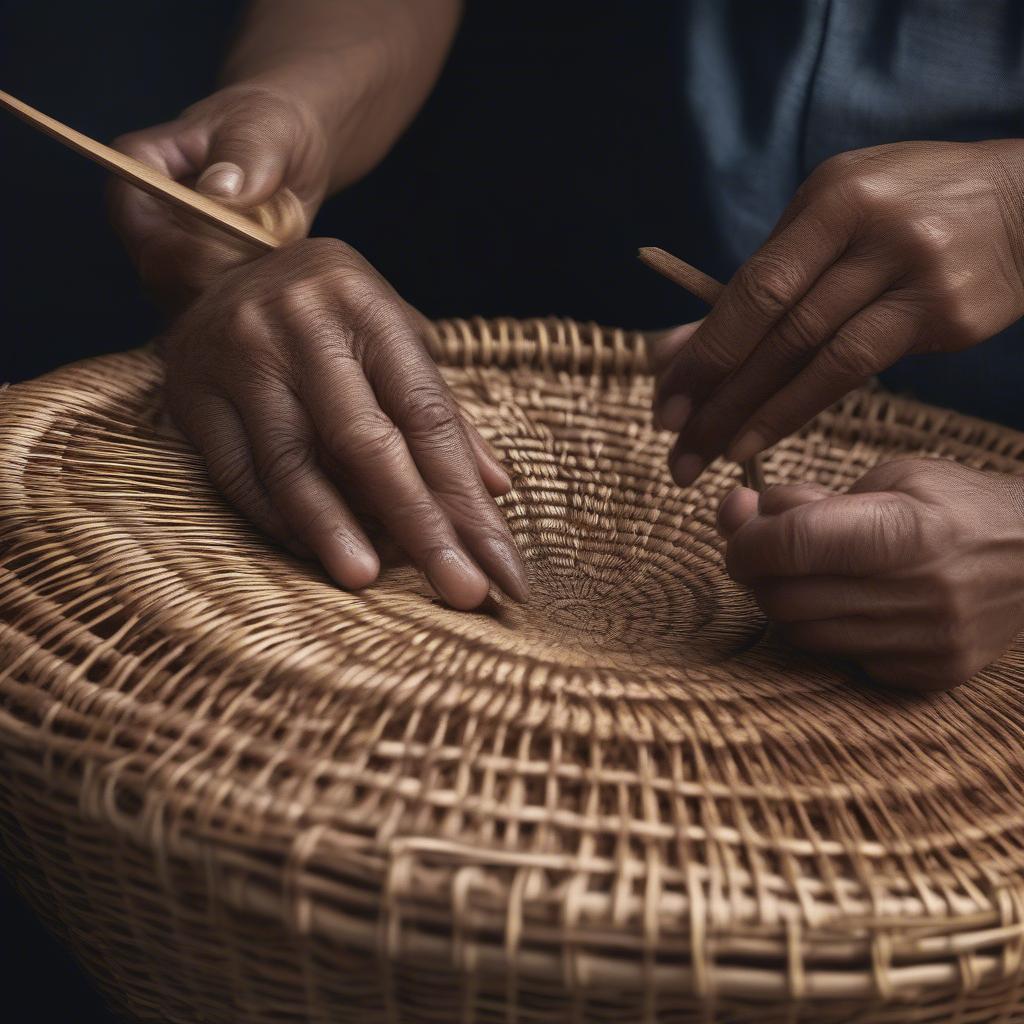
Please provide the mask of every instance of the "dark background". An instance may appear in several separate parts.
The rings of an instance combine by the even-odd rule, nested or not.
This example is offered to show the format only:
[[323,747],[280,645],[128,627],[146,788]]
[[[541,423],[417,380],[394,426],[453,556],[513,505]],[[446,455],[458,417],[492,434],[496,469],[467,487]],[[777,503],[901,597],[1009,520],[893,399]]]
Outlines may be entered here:
[[[361,250],[412,303],[430,315],[562,315],[631,327],[663,326],[699,316],[701,307],[635,261],[639,245],[660,244],[723,278],[733,272],[716,249],[701,203],[700,155],[688,148],[689,126],[681,95],[677,11],[684,0],[468,0],[467,16],[442,80],[413,127],[377,171],[325,207],[313,233],[340,236]],[[141,291],[104,217],[103,171],[5,114],[0,114],[0,382],[21,380],[73,359],[141,344],[160,329],[160,319]],[[214,88],[218,64],[236,20],[241,0],[0,0],[0,87],[100,140],[168,119]],[[0,1015],[13,1022],[109,1022],[89,984],[13,893],[0,885]],[[994,404],[973,381],[992,381],[983,361],[953,358],[898,368],[887,379],[934,401],[1024,425],[1024,404],[1011,377]],[[796,1],[776,5],[771,28],[801,17]],[[763,0],[734,0],[736,11],[764,15]],[[1000,344],[1020,367],[1019,340],[1006,338]]]
[[[674,4],[657,0],[618,3],[473,0],[443,80],[413,127],[379,170],[327,206],[313,233],[337,235],[359,248],[412,303],[432,315],[566,315],[629,327],[678,323],[699,308],[636,262],[635,250],[641,244],[675,246],[714,271],[714,258],[695,241],[703,234],[699,204],[688,202],[686,135],[672,56]],[[104,218],[102,170],[5,114],[0,119],[0,180],[4,202],[0,379],[19,380],[83,355],[141,344],[159,324]],[[108,141],[119,133],[166,120],[214,88],[217,65],[241,5],[235,0],[149,0],[145,3],[0,0],[0,87],[91,136]]]
[[[686,199],[693,193],[673,56],[674,4],[659,0],[604,3],[587,0],[470,0],[467,17],[442,80],[414,126],[378,171],[328,205],[313,232],[341,236],[361,250],[412,303],[431,315],[564,315],[624,326],[666,325],[693,318],[700,308],[635,261],[638,245],[659,243],[722,273],[706,243],[700,205]],[[28,378],[72,359],[142,344],[161,325],[104,218],[102,170],[5,114],[0,114],[0,195],[3,199],[0,287],[0,382]],[[213,88],[218,64],[241,5],[233,0],[60,0],[0,0],[0,87],[89,135],[107,142],[120,133],[166,120]],[[86,1024],[110,1020],[88,982],[7,887],[0,894],[0,984],[5,1020]]]

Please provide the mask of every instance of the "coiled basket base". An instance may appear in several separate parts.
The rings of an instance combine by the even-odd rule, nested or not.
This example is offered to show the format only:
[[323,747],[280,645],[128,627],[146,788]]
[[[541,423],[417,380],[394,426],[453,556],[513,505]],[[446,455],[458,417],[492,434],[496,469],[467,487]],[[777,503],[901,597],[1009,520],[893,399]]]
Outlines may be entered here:
[[[534,598],[522,609],[496,597],[475,615],[445,609],[407,566],[391,567],[377,587],[351,595],[261,538],[214,494],[194,453],[159,425],[160,361],[147,350],[80,363],[0,396],[0,851],[19,885],[125,1015],[142,1021],[559,1024],[563,1022],[1024,1022],[1024,658],[1019,645],[967,687],[923,700],[876,691],[838,666],[800,658],[776,645],[751,600],[724,575],[713,519],[738,470],[721,463],[692,490],[674,488],[664,466],[669,438],[652,430],[643,337],[561,321],[438,324],[434,351],[463,407],[508,463],[517,484],[502,506],[531,569]],[[878,461],[929,454],[1001,472],[1024,471],[1024,436],[875,392],[860,392],[772,451],[765,465],[770,481],[812,480],[843,489]]]

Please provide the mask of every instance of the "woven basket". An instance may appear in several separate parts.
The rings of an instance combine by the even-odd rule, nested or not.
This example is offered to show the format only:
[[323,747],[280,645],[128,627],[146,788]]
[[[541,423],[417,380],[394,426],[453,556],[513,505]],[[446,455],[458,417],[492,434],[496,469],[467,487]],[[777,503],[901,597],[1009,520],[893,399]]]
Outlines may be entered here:
[[[376,588],[349,595],[258,536],[211,491],[196,456],[157,427],[160,362],[147,350],[81,363],[0,395],[0,846],[17,883],[123,1012],[138,1020],[186,1022],[669,1022],[1024,1022],[1024,649],[1017,647],[968,686],[919,700],[867,688],[835,665],[800,658],[774,645],[751,599],[725,576],[713,524],[717,503],[737,481],[736,467],[718,463],[694,490],[675,489],[664,468],[668,437],[651,429],[643,336],[562,321],[440,323],[437,355],[459,400],[512,468],[517,488],[502,504],[532,573],[533,600],[524,608],[496,600],[474,615],[443,608],[409,568],[391,569]],[[876,392],[858,392],[769,455],[769,480],[813,480],[841,489],[878,461],[927,453],[998,471],[1024,472],[1024,436]]]

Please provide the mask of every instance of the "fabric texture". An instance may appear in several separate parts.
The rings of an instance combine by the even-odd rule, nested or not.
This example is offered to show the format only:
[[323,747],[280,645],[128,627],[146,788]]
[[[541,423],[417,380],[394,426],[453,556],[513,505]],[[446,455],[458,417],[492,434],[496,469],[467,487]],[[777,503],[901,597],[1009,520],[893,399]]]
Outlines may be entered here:
[[[694,158],[705,165],[704,196],[723,258],[732,270],[758,248],[802,181],[822,160],[845,151],[907,140],[973,141],[1022,135],[1024,99],[1024,6],[1012,0],[799,0],[785,3],[760,3],[749,0],[694,0],[682,6],[681,45],[686,54],[683,88],[695,138]],[[1016,425],[1024,424],[1024,330],[1019,323],[990,342],[968,352],[905,360],[886,375],[886,383],[899,390],[910,389],[921,398]]]

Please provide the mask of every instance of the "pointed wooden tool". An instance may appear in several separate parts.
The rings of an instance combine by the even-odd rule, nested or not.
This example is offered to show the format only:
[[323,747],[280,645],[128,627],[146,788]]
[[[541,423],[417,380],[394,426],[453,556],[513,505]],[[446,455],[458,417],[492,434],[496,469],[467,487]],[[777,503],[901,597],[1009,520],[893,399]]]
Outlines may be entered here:
[[304,234],[305,226],[301,203],[291,190],[282,190],[267,203],[244,213],[226,206],[176,181],[147,165],[88,137],[0,90],[0,105],[36,128],[138,187],[264,250],[271,250]]
[[[656,247],[643,247],[638,250],[638,255],[641,261],[667,279],[678,285],[711,307],[716,303],[724,287],[722,283],[664,250]],[[759,492],[765,489],[765,480],[760,455],[756,455],[741,464],[745,485]]]

